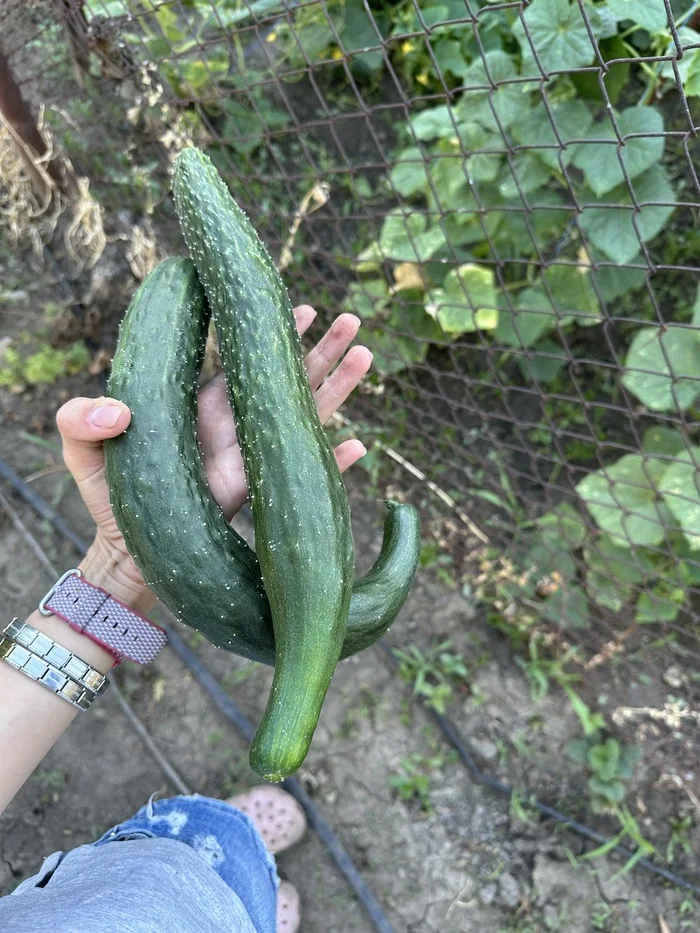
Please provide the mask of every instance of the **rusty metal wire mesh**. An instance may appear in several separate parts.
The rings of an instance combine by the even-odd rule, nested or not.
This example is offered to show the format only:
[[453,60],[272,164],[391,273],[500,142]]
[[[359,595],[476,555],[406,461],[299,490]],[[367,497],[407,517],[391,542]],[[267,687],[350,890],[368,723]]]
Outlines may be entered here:
[[[28,101],[44,108],[53,136],[110,214],[148,211],[163,250],[182,250],[168,194],[167,171],[172,156],[191,141],[207,149],[278,259],[296,300],[312,302],[326,318],[347,309],[362,317],[367,342],[375,354],[375,376],[346,413],[364,437],[394,460],[372,459],[371,482],[397,487],[423,505],[436,544],[427,546],[424,559],[489,603],[495,623],[532,652],[533,641],[593,675],[607,661],[637,671],[683,657],[699,659],[700,491],[697,474],[700,380],[697,137],[700,88],[700,4],[670,0],[571,0],[410,2],[227,0],[66,0],[5,5],[2,40]],[[674,689],[691,701],[698,689],[686,676]]]

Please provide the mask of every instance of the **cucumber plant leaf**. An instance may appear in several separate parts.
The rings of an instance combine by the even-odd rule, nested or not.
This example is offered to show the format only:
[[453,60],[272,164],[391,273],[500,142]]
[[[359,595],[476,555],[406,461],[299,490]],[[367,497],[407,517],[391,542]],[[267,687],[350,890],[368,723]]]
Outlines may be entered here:
[[688,327],[670,326],[663,330],[658,327],[641,329],[635,333],[626,360],[625,371],[622,380],[624,386],[652,411],[684,411],[692,406],[700,393],[700,337]]
[[573,162],[575,166],[583,171],[587,184],[598,198],[624,183],[623,164],[630,180],[634,179],[661,160],[664,150],[664,121],[659,111],[651,107],[639,106],[627,109],[616,116],[616,124],[624,144],[620,144],[612,122],[608,119],[603,123],[590,124],[586,135],[592,140],[607,139],[611,142],[583,142],[578,148]]
[[540,76],[541,72],[533,54],[533,48],[544,72],[563,70],[571,70],[589,65],[594,59],[594,50],[578,4],[563,0],[533,0],[523,14],[529,35],[529,39],[519,19],[515,23],[513,31],[520,44],[523,55],[523,74]]
[[640,454],[627,454],[613,464],[588,475],[577,485],[576,490],[600,529],[622,546],[656,546],[663,540],[665,535],[665,513],[659,501],[659,484],[667,467],[666,463],[644,457]]
[[667,29],[669,24],[663,0],[607,0],[607,7],[615,16],[618,21],[625,21],[629,20],[652,33]]
[[[626,184],[621,185],[606,194],[598,205],[594,200],[585,205],[578,222],[580,227],[588,236],[592,244],[614,262],[620,264],[631,262],[639,253],[640,245],[657,235],[673,212],[676,198],[663,166],[655,165],[633,181],[635,195],[641,210],[636,211]],[[620,209],[629,204],[629,210]],[[636,218],[636,230],[632,218]]]
[[696,550],[700,549],[700,448],[696,447],[680,452],[677,456],[677,461],[668,465],[661,478],[660,489],[663,499],[683,533],[691,549]]
[[436,289],[429,293],[426,308],[429,314],[435,318],[445,333],[454,334],[493,329],[497,326],[499,313],[495,285],[494,270],[474,264],[465,264],[447,274],[443,282],[442,288]]

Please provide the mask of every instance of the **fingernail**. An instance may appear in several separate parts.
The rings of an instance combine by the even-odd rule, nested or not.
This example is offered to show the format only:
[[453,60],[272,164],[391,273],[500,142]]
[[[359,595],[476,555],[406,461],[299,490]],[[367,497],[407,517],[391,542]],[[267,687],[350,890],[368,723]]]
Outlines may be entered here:
[[360,458],[364,457],[367,453],[368,452],[366,447],[363,444],[362,447],[362,452],[360,456]]
[[102,428],[113,428],[116,424],[121,414],[122,410],[121,406],[117,405],[109,405],[95,408],[90,414],[89,419],[94,426]]

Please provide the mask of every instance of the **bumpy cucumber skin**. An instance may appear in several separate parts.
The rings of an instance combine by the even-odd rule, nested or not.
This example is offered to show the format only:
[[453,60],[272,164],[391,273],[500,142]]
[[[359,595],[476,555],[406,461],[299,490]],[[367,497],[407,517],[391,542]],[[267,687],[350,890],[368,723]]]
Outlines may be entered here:
[[277,781],[297,770],[306,756],[335,667],[340,657],[347,622],[354,572],[354,553],[347,496],[329,441],[320,423],[303,364],[301,348],[290,299],[270,257],[246,215],[235,203],[211,161],[195,148],[184,150],[174,164],[173,189],[179,221],[212,309],[246,471],[256,538],[256,549],[271,610],[276,644],[275,673],[267,707],[251,747],[250,765],[268,780]]
[[[114,514],[128,549],[150,587],[178,617],[193,625],[215,644],[252,658],[269,654],[270,632],[258,624],[265,597],[255,554],[229,524],[208,490],[196,434],[197,378],[203,355],[209,315],[194,264],[188,259],[168,259],[150,274],[133,298],[123,322],[109,385],[110,394],[129,405],[133,418],[126,433],[105,443],[106,472]],[[246,624],[232,625],[232,619],[251,620]]]
[[[212,644],[262,663],[273,665],[275,645],[270,612],[255,554],[230,526],[209,492],[196,437],[196,382],[206,337],[208,312],[194,266],[189,260],[170,259],[157,268],[136,293],[124,319],[110,381],[110,393],[130,406],[133,418],[126,433],[105,444],[108,483],[116,520],[133,558],[154,591],[179,619],[201,632]],[[419,516],[412,506],[388,502],[381,554],[366,576],[355,583],[341,657],[347,657],[371,645],[390,628],[412,586],[420,547]]]
[[388,500],[383,535],[382,547],[378,558],[363,578],[356,580],[353,587],[349,616],[341,654],[341,660],[370,646],[386,633],[398,614],[409,594],[414,581],[420,550],[420,520],[418,511],[411,505]]

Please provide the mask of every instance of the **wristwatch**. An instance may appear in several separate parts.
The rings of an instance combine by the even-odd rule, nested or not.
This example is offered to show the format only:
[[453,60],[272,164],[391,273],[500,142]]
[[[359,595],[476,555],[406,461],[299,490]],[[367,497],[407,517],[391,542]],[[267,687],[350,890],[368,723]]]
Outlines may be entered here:
[[46,616],[54,614],[65,620],[74,629],[100,645],[115,657],[117,661],[128,659],[142,665],[151,662],[167,643],[167,635],[164,629],[115,599],[108,593],[84,579],[80,570],[75,568],[63,574],[39,603],[39,611]]

